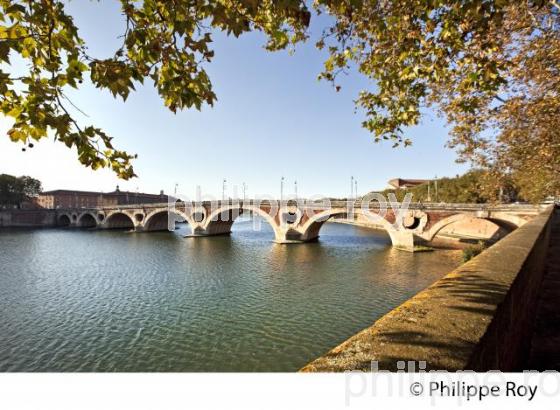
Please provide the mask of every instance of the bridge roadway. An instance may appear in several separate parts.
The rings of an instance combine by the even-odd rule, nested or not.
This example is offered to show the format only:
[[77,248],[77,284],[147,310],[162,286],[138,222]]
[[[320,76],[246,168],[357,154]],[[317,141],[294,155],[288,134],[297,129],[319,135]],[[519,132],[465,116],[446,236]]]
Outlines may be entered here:
[[331,201],[329,205],[318,202],[291,201],[282,203],[273,200],[229,201],[202,202],[194,204],[179,201],[170,203],[125,205],[95,208],[63,209],[56,210],[57,225],[64,226],[103,229],[125,229],[143,232],[174,230],[176,222],[186,222],[191,226],[192,236],[205,236],[230,234],[232,225],[238,216],[247,214],[258,215],[273,228],[276,243],[303,243],[317,240],[322,226],[329,218],[366,218],[371,221],[373,226],[387,231],[394,246],[400,249],[412,251],[420,245],[429,244],[442,229],[456,223],[475,223],[479,220],[490,221],[509,232],[521,226],[545,209],[543,205],[510,204],[506,205],[466,204],[410,204],[406,210],[394,209],[388,204],[385,208],[377,202],[365,203],[358,201]]

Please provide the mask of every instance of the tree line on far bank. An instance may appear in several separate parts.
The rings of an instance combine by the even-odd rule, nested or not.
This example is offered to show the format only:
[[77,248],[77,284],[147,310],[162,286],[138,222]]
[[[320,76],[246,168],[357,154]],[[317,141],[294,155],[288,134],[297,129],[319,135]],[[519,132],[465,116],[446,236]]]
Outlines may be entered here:
[[[458,175],[454,177],[444,177],[407,189],[387,189],[381,192],[386,196],[390,193],[394,193],[398,201],[402,201],[407,193],[412,194],[412,202],[474,203],[480,203],[499,202],[503,203],[522,202],[537,202],[536,198],[524,195],[524,191],[512,180],[507,181],[494,191],[489,191],[485,179],[491,177],[487,171],[481,170],[471,170],[462,175]],[[6,174],[0,174],[0,208],[20,208],[25,203],[30,201],[42,192],[42,182],[29,176],[22,176],[18,177]]]
[[28,176],[22,176],[18,177],[6,174],[0,174],[0,208],[20,208],[24,203],[29,201],[43,191],[41,181]]
[[399,201],[402,201],[407,193],[412,194],[412,202],[419,202],[471,203],[482,203],[495,202],[510,203],[520,201],[538,202],[534,198],[522,196],[523,190],[515,184],[513,180],[508,180],[499,187],[494,190],[488,190],[488,185],[485,180],[491,176],[486,171],[480,170],[471,170],[462,175],[458,175],[455,177],[445,177],[430,181],[417,186],[406,189],[387,189],[382,192],[385,196],[390,193],[394,193]]

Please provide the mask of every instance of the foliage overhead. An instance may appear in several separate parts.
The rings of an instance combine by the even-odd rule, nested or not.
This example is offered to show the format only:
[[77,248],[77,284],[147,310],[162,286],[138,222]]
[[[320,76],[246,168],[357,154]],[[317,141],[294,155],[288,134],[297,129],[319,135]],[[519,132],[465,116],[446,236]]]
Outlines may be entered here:
[[[93,125],[83,126],[71,116],[68,106],[72,104],[64,92],[68,87],[79,88],[87,74],[96,87],[109,90],[114,96],[125,100],[138,83],[142,83],[147,79],[152,81],[164,103],[172,111],[193,107],[200,109],[203,102],[212,105],[216,98],[203,64],[210,61],[214,54],[210,47],[213,30],[220,30],[237,37],[245,32],[259,30],[267,35],[267,50],[281,49],[304,38],[310,15],[304,4],[296,0],[273,1],[269,0],[210,0],[182,1],[146,0],[142,1],[120,0],[124,23],[122,44],[110,57],[98,57],[90,55],[73,19],[66,11],[64,2],[56,0],[0,0],[0,63],[5,63],[0,69],[0,108],[4,115],[13,117],[14,123],[8,134],[12,141],[21,142],[32,148],[32,141],[46,137],[50,130],[55,138],[70,147],[76,147],[80,162],[94,169],[110,167],[122,178],[127,179],[135,175],[130,161],[136,157],[114,147],[111,137]],[[27,73],[15,76],[10,71],[10,58],[17,54],[28,64]]]
[[16,177],[11,175],[1,174],[0,177],[0,206],[19,206],[24,202],[29,200],[33,197],[37,196],[42,190],[41,182],[40,181],[27,176]]
[[486,190],[495,192],[511,178],[520,187],[521,195],[535,202],[550,194],[560,195],[560,7],[557,0],[410,0],[388,1],[382,0],[346,1],[320,1],[335,18],[336,22],[319,43],[319,47],[328,47],[330,54],[321,77],[335,82],[338,73],[346,71],[354,64],[360,72],[375,81],[376,88],[361,92],[357,105],[365,110],[367,117],[363,124],[377,140],[389,139],[396,145],[411,143],[403,137],[403,130],[420,122],[423,107],[432,107],[446,118],[451,127],[450,146],[459,150],[459,159],[491,171],[493,175],[484,186]]
[[[166,106],[172,111],[211,104],[217,99],[203,65],[213,60],[212,33],[220,30],[236,37],[252,30],[266,34],[266,50],[278,50],[306,39],[312,8],[316,14],[329,14],[332,22],[317,42],[318,48],[328,50],[329,56],[319,77],[337,84],[338,75],[355,68],[376,84],[359,94],[355,104],[365,112],[364,127],[371,132],[376,141],[390,140],[395,146],[411,144],[403,132],[421,121],[423,108],[430,107],[446,118],[451,127],[449,145],[457,149],[460,161],[467,161],[492,173],[488,189],[493,192],[508,179],[513,179],[525,197],[536,201],[549,194],[560,195],[560,74],[560,7],[557,0],[315,0],[312,5],[302,0],[120,0],[123,23],[122,45],[109,57],[92,57],[61,0],[0,0],[0,87],[0,109],[15,121],[9,133],[12,140],[24,142],[45,137],[50,129],[57,139],[78,150],[80,162],[95,169],[109,165],[123,178],[132,178],[131,155],[114,147],[111,138],[95,126],[82,126],[70,115],[64,90],[68,87],[79,88],[86,74],[95,85],[125,100],[138,83],[151,79]],[[29,72],[17,77],[4,68],[15,53],[29,63]]]

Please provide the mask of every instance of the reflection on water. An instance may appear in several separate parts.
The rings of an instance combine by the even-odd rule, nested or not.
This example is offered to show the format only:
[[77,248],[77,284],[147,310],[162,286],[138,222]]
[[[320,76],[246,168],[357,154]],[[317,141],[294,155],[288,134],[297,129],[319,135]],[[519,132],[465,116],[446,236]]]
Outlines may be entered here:
[[328,224],[322,228],[320,242],[302,245],[280,245],[272,242],[273,232],[265,223],[261,232],[253,232],[251,222],[235,222],[232,236],[201,238],[182,238],[187,231],[184,225],[174,233],[131,233],[108,231],[44,230],[0,231],[0,371],[294,371],[349,337],[439,278],[460,263],[460,254],[456,251],[411,254],[393,249],[386,234],[346,225]]

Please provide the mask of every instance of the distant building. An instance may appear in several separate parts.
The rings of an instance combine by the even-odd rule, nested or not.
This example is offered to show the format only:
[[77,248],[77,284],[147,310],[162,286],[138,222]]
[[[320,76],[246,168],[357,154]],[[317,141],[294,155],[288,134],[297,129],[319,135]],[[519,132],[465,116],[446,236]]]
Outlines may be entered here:
[[135,204],[158,203],[168,203],[168,195],[165,195],[162,189],[159,194],[152,194],[135,192],[125,191],[120,191],[118,185],[115,191],[109,193],[103,194],[104,197],[108,197],[110,201],[116,198],[116,204],[120,205]]
[[396,178],[388,181],[389,187],[395,189],[405,189],[417,186],[426,183],[427,183],[431,180],[423,179],[408,179]]
[[125,191],[121,191],[117,185],[116,190],[108,193],[89,191],[65,190],[55,190],[42,192],[34,201],[39,207],[48,209],[69,208],[91,208],[107,206],[153,203],[166,203],[168,200],[168,196],[164,194],[163,189],[159,194],[151,194]]

